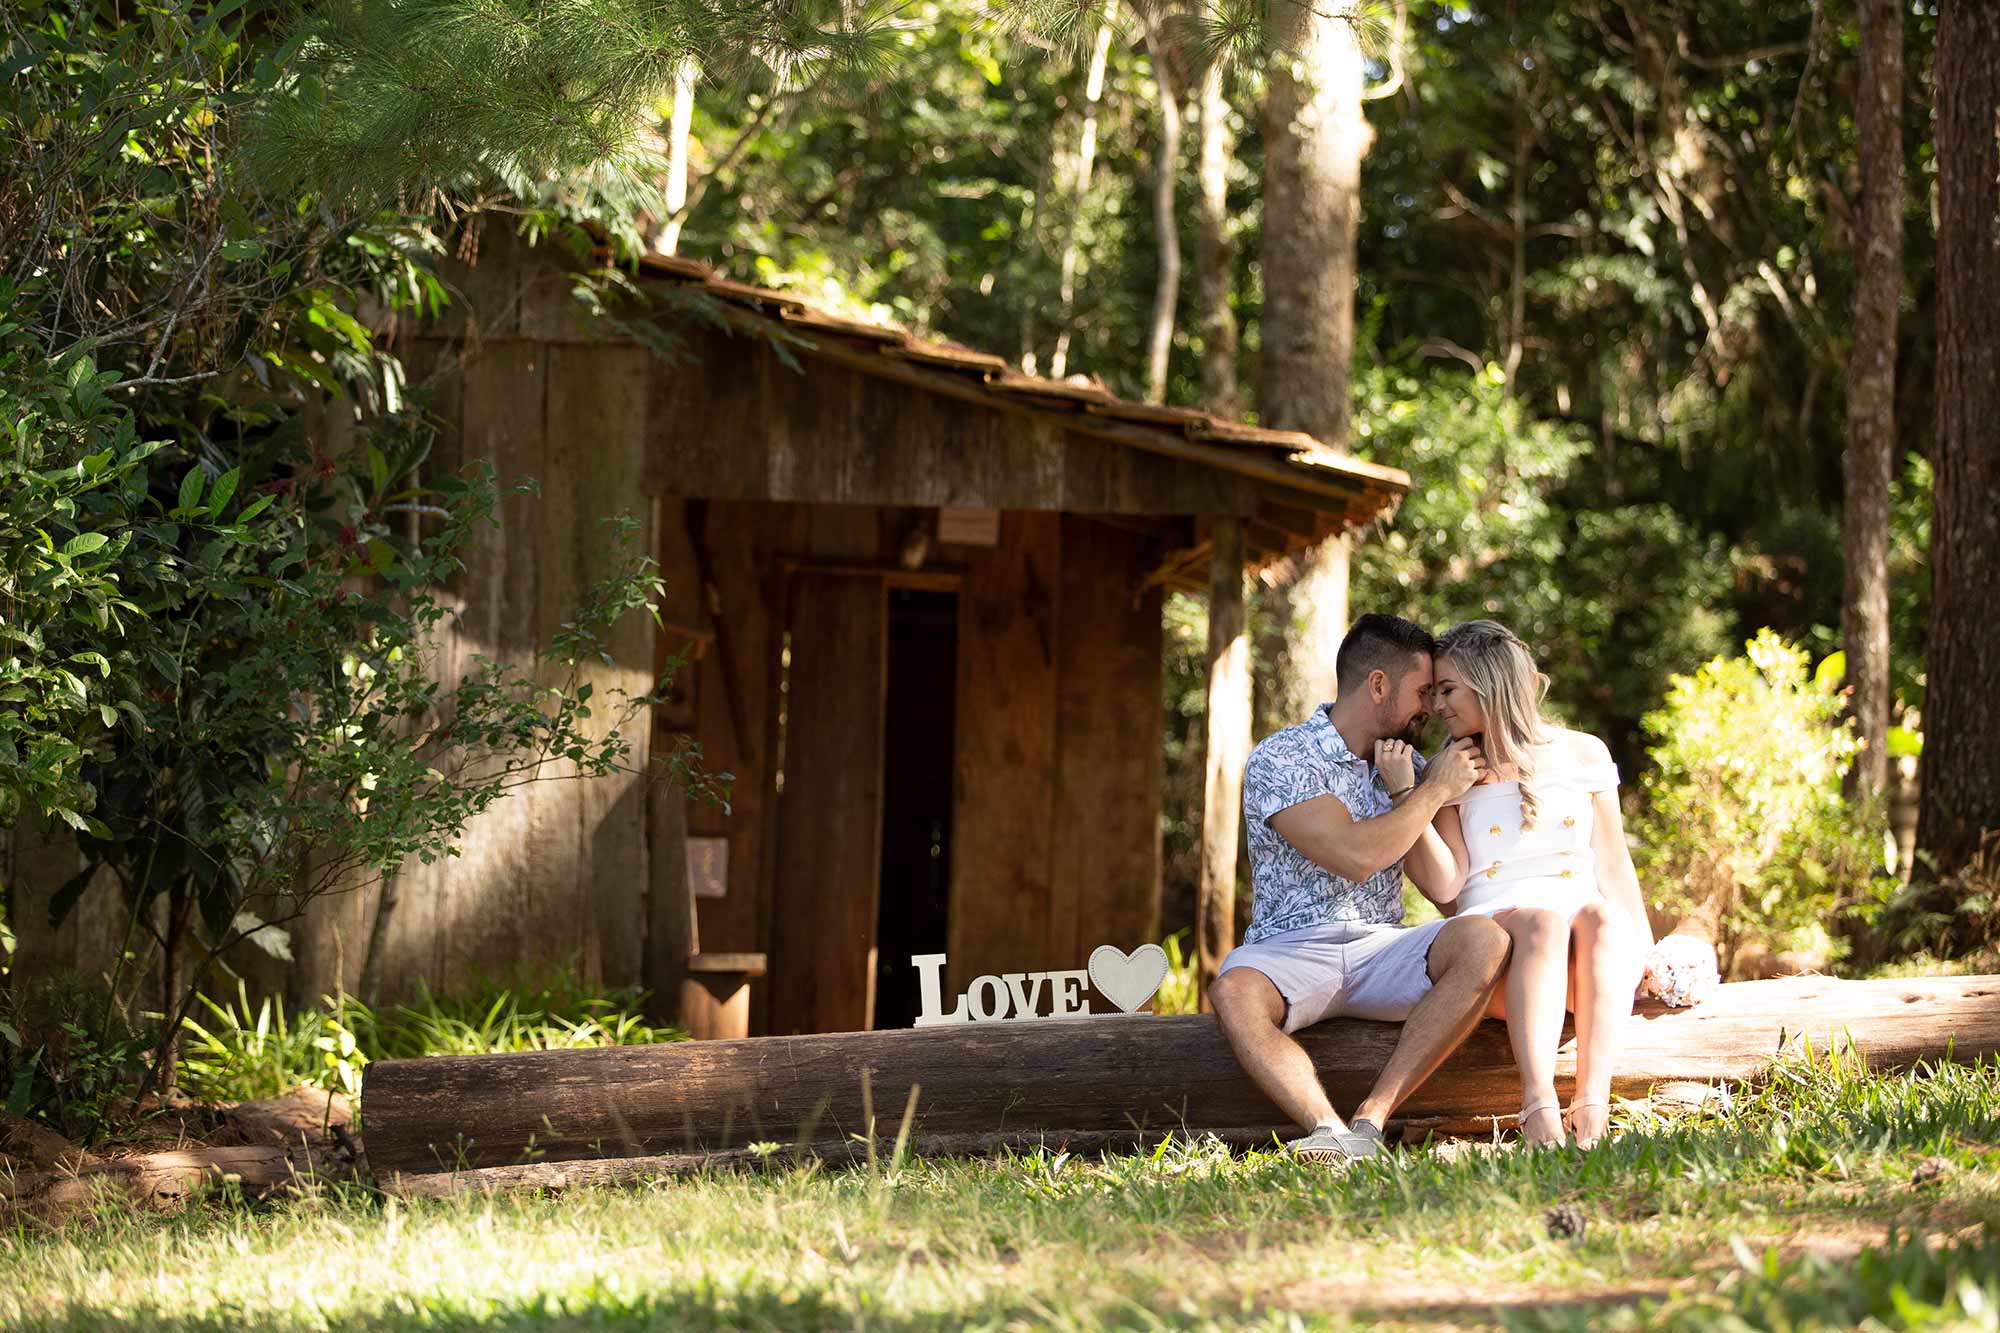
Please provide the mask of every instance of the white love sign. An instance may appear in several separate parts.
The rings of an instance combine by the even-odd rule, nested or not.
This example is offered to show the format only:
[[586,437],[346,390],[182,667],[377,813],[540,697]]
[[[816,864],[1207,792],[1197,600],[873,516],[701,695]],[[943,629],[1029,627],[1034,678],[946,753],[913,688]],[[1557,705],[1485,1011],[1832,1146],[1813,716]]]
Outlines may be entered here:
[[1111,945],[1100,946],[1091,956],[1088,968],[986,975],[974,978],[947,1013],[943,1010],[942,974],[947,954],[913,955],[911,962],[919,970],[920,1012],[914,1024],[919,1027],[959,1023],[1077,1018],[1091,1015],[1085,987],[1092,984],[1124,1014],[1139,1013],[1166,977],[1167,957],[1159,946],[1147,943],[1129,955]]

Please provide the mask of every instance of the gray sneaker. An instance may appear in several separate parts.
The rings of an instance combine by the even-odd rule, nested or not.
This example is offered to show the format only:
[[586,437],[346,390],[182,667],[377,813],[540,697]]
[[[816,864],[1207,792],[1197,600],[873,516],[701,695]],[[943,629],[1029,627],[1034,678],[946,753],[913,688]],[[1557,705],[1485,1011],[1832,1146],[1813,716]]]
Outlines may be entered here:
[[1383,1151],[1383,1131],[1366,1120],[1356,1120],[1345,1133],[1326,1126],[1317,1127],[1306,1136],[1290,1143],[1291,1152],[1303,1161],[1326,1165],[1339,1165],[1377,1155]]

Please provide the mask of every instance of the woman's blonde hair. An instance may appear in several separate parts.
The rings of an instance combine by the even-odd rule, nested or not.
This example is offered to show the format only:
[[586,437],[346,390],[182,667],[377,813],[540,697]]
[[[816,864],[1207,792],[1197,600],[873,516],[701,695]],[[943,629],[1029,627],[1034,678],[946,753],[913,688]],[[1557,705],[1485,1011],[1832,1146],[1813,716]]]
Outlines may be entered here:
[[1524,828],[1533,828],[1538,814],[1533,748],[1549,740],[1540,705],[1550,686],[1523,641],[1506,627],[1492,620],[1476,620],[1457,625],[1439,638],[1437,656],[1451,660],[1466,685],[1477,695],[1487,721],[1482,748],[1488,766],[1512,766],[1518,777]]

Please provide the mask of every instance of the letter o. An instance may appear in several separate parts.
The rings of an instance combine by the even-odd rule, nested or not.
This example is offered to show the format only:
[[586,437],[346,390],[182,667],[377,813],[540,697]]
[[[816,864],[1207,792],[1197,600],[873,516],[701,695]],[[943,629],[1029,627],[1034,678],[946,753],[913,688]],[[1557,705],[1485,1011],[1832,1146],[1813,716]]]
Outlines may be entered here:
[[1005,1017],[1009,1010],[1008,992],[1001,977],[994,975],[987,975],[974,978],[966,993],[971,1018],[975,1021],[987,1021]]

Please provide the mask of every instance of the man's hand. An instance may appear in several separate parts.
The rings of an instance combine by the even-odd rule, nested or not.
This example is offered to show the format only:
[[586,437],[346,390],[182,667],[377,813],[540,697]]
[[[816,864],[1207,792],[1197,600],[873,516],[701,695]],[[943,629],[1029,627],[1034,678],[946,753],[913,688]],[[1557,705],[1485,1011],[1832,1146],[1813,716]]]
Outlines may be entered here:
[[1438,755],[1426,769],[1424,780],[1426,786],[1435,785],[1440,792],[1443,800],[1450,800],[1462,795],[1482,778],[1486,770],[1484,757],[1477,741],[1467,736],[1454,742]]
[[1411,746],[1401,740],[1387,739],[1375,742],[1374,763],[1385,787],[1392,796],[1405,791],[1415,784],[1414,752]]

